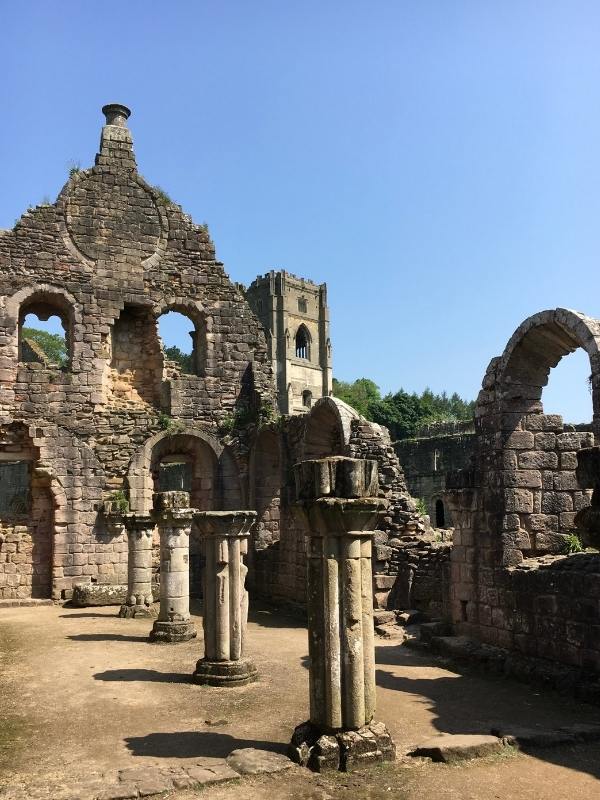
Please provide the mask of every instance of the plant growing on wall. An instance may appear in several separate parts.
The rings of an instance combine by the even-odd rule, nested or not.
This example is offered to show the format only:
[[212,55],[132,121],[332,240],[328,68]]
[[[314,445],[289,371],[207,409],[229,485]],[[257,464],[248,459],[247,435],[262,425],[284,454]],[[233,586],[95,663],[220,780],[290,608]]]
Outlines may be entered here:
[[563,549],[563,552],[568,555],[576,553],[583,552],[584,549],[581,541],[579,537],[576,533],[571,533],[566,536]]

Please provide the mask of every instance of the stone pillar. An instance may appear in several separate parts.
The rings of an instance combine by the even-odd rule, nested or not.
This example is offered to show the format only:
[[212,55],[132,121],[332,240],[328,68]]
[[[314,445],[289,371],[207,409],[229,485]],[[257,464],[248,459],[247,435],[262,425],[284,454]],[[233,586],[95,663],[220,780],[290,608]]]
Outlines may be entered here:
[[295,729],[289,752],[294,760],[315,770],[334,769],[348,770],[366,763],[395,759],[395,747],[384,724],[373,722],[376,694],[372,575],[372,538],[379,516],[387,507],[387,501],[377,497],[377,462],[337,457],[303,462],[295,466],[297,490],[300,501],[296,507],[304,521],[309,535],[307,600],[310,670],[310,720]]
[[202,538],[205,558],[203,584],[204,612],[203,619],[205,656],[197,662],[194,678],[196,683],[214,686],[241,686],[256,680],[257,670],[252,661],[244,656],[244,647],[248,610],[248,595],[245,585],[247,569],[243,560],[248,548],[249,534],[256,517],[256,511],[216,511],[196,512],[194,518]]
[[124,618],[145,617],[156,617],[153,607],[152,582],[152,547],[155,522],[151,516],[143,516],[127,513],[124,517],[124,522],[128,537],[128,585],[126,601],[121,607],[119,616]]
[[194,510],[189,507],[189,496],[188,492],[170,491],[156,494],[154,516],[158,525],[160,538],[160,610],[149,637],[151,642],[166,643],[174,643],[187,641],[197,636],[197,632],[190,619],[189,606],[189,540]]

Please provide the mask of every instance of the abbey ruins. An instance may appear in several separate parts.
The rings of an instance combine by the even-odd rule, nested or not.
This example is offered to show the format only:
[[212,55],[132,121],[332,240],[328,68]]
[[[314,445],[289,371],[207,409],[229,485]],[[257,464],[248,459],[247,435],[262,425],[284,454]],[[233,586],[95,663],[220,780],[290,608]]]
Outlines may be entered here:
[[[600,456],[594,441],[600,415],[600,321],[561,308],[535,314],[521,325],[484,375],[468,455],[431,496],[443,503],[445,518],[422,516],[408,490],[402,464],[386,431],[331,395],[331,348],[326,287],[281,271],[270,271],[245,289],[227,276],[207,232],[138,174],[125,106],[105,106],[106,121],[94,167],[73,172],[55,203],[32,208],[9,230],[0,232],[0,605],[34,599],[120,605],[123,619],[148,616],[148,635],[155,641],[186,641],[198,635],[189,616],[189,596],[204,598],[204,657],[189,668],[200,685],[243,685],[256,679],[256,667],[244,653],[248,604],[259,600],[308,610],[311,667],[310,720],[292,735],[296,759],[314,768],[351,767],[354,760],[393,758],[393,744],[382,722],[375,722],[373,627],[392,623],[396,611],[416,608],[432,620],[425,635],[441,650],[469,641],[464,651],[518,675],[541,676],[594,699],[600,685],[600,557],[596,550],[600,528]],[[587,431],[566,427],[560,417],[545,415],[540,400],[550,369],[579,346],[590,356],[594,422]],[[66,333],[67,362],[59,366],[21,333],[27,314],[59,317]],[[172,310],[185,315],[193,325],[191,370],[167,358],[158,331],[158,319]],[[564,543],[576,531],[590,550],[567,557]],[[375,743],[370,750],[347,739],[354,730]]]

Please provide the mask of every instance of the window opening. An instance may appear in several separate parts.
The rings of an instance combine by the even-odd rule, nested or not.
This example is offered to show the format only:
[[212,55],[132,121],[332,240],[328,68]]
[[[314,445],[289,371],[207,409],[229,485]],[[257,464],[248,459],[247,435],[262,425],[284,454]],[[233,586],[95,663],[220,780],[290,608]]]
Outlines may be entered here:
[[183,456],[170,456],[163,459],[159,464],[158,487],[159,491],[183,491],[191,493],[192,489],[193,466],[191,460]]
[[30,510],[31,503],[30,484],[30,463],[25,461],[17,462],[0,462],[0,518],[8,516],[12,517],[26,515]]
[[303,325],[298,328],[295,339],[295,353],[297,358],[308,360],[310,357],[309,338],[307,330]]
[[205,347],[203,333],[188,316],[177,311],[168,311],[159,317],[158,322],[159,334],[164,346],[165,360],[172,363],[170,365],[182,374],[195,375],[201,375],[205,357]]
[[26,363],[36,362],[62,369],[68,366],[70,353],[67,338],[67,332],[62,317],[57,314],[55,309],[51,307],[47,309],[36,308],[36,312],[23,310],[19,332],[19,361]]

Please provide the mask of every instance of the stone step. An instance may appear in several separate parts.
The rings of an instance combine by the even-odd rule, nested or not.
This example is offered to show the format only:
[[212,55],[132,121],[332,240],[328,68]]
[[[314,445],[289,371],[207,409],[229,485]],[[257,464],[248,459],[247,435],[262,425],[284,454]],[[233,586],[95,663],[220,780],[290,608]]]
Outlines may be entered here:
[[0,599],[0,609],[4,608],[25,607],[50,606],[54,605],[54,603],[51,599],[35,598],[25,598],[21,599]]
[[499,737],[491,735],[473,734],[451,734],[443,733],[424,740],[412,751],[411,755],[431,758],[434,762],[455,763],[461,761],[487,756],[501,752],[506,745]]
[[448,636],[451,632],[451,627],[449,623],[441,620],[436,620],[420,624],[420,631],[421,641],[426,644],[430,644],[434,636],[435,637]]

